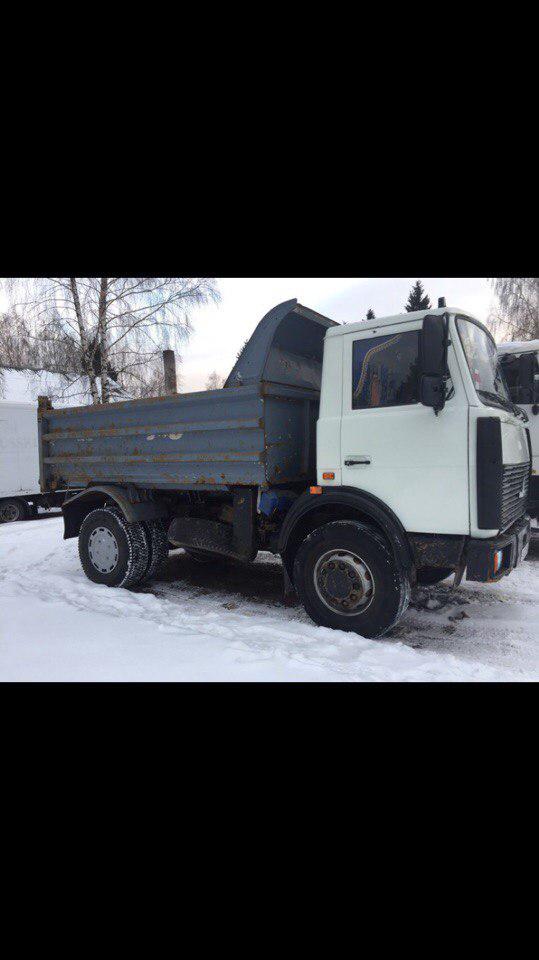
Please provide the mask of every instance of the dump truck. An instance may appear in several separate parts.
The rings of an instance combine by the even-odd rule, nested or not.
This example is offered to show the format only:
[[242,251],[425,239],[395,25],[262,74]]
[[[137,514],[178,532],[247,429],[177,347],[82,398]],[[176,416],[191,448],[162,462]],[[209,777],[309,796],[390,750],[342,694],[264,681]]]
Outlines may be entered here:
[[527,555],[530,533],[528,506],[531,460],[526,418],[505,392],[494,341],[485,326],[464,311],[444,307],[343,326],[293,300],[276,306],[260,321],[222,389],[97,406],[56,410],[45,400],[39,408],[41,490],[81,489],[64,503],[64,538],[78,537],[83,572],[98,585],[136,588],[155,575],[172,544],[184,548],[194,560],[250,563],[261,550],[281,556],[286,594],[295,591],[316,624],[378,639],[396,625],[408,605],[411,585],[447,579],[495,582],[510,573]]
[[539,340],[506,343],[498,346],[498,352],[511,400],[525,411],[528,417],[532,451],[532,469],[529,510],[531,517],[539,521]]

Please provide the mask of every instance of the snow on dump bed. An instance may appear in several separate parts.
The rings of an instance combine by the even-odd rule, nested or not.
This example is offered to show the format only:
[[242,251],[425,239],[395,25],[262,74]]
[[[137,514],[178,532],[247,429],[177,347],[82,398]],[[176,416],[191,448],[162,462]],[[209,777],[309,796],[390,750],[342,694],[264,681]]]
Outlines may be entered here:
[[465,584],[454,592],[446,585],[416,590],[404,619],[390,638],[378,641],[314,626],[300,606],[282,606],[282,575],[279,562],[265,553],[254,564],[244,567],[226,562],[200,566],[180,550],[172,553],[161,579],[136,594],[95,585],[86,580],[79,565],[76,540],[63,541],[61,517],[0,526],[0,680],[61,681],[228,681],[470,681],[537,680],[539,676],[539,551],[509,578],[496,585]]

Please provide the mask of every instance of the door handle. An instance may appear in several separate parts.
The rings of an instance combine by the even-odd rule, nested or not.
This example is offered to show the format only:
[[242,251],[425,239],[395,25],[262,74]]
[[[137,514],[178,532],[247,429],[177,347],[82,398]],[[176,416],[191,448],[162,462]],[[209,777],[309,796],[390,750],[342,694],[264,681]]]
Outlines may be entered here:
[[371,460],[367,458],[360,458],[356,459],[346,459],[343,464],[348,467],[359,465],[371,465]]

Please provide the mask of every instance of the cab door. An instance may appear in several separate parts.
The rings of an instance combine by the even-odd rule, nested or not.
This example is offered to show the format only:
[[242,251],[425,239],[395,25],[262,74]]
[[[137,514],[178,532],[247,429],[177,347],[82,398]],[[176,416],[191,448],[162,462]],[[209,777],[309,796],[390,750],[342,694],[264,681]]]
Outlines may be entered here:
[[341,430],[342,484],[371,493],[391,508],[409,532],[426,533],[469,534],[468,437],[468,404],[456,359],[450,347],[449,367],[453,382],[453,394],[439,415],[419,402],[419,341],[421,324],[399,325],[344,335],[342,424]]

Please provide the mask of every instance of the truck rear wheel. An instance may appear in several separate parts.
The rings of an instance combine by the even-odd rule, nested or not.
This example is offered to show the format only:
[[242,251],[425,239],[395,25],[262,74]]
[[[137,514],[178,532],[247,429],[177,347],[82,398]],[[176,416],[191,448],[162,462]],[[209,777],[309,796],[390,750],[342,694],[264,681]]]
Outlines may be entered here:
[[368,638],[380,638],[396,624],[407,608],[410,595],[410,582],[405,572],[396,562],[385,540],[372,528],[351,519],[329,523],[313,531],[300,546],[294,562],[294,583],[307,612],[318,625],[357,633]]
[[84,572],[91,581],[113,587],[131,588],[139,584],[148,569],[150,554],[148,536],[142,523],[129,524],[118,511],[105,507],[91,511],[82,523],[79,536],[79,555]]
[[168,557],[169,548],[166,524],[161,520],[155,520],[144,523],[148,537],[149,547],[149,560],[148,567],[144,576],[144,580],[148,581],[154,578],[163,566]]
[[26,504],[24,501],[16,499],[8,499],[0,502],[0,522],[14,522],[26,519],[28,515],[28,509]]

